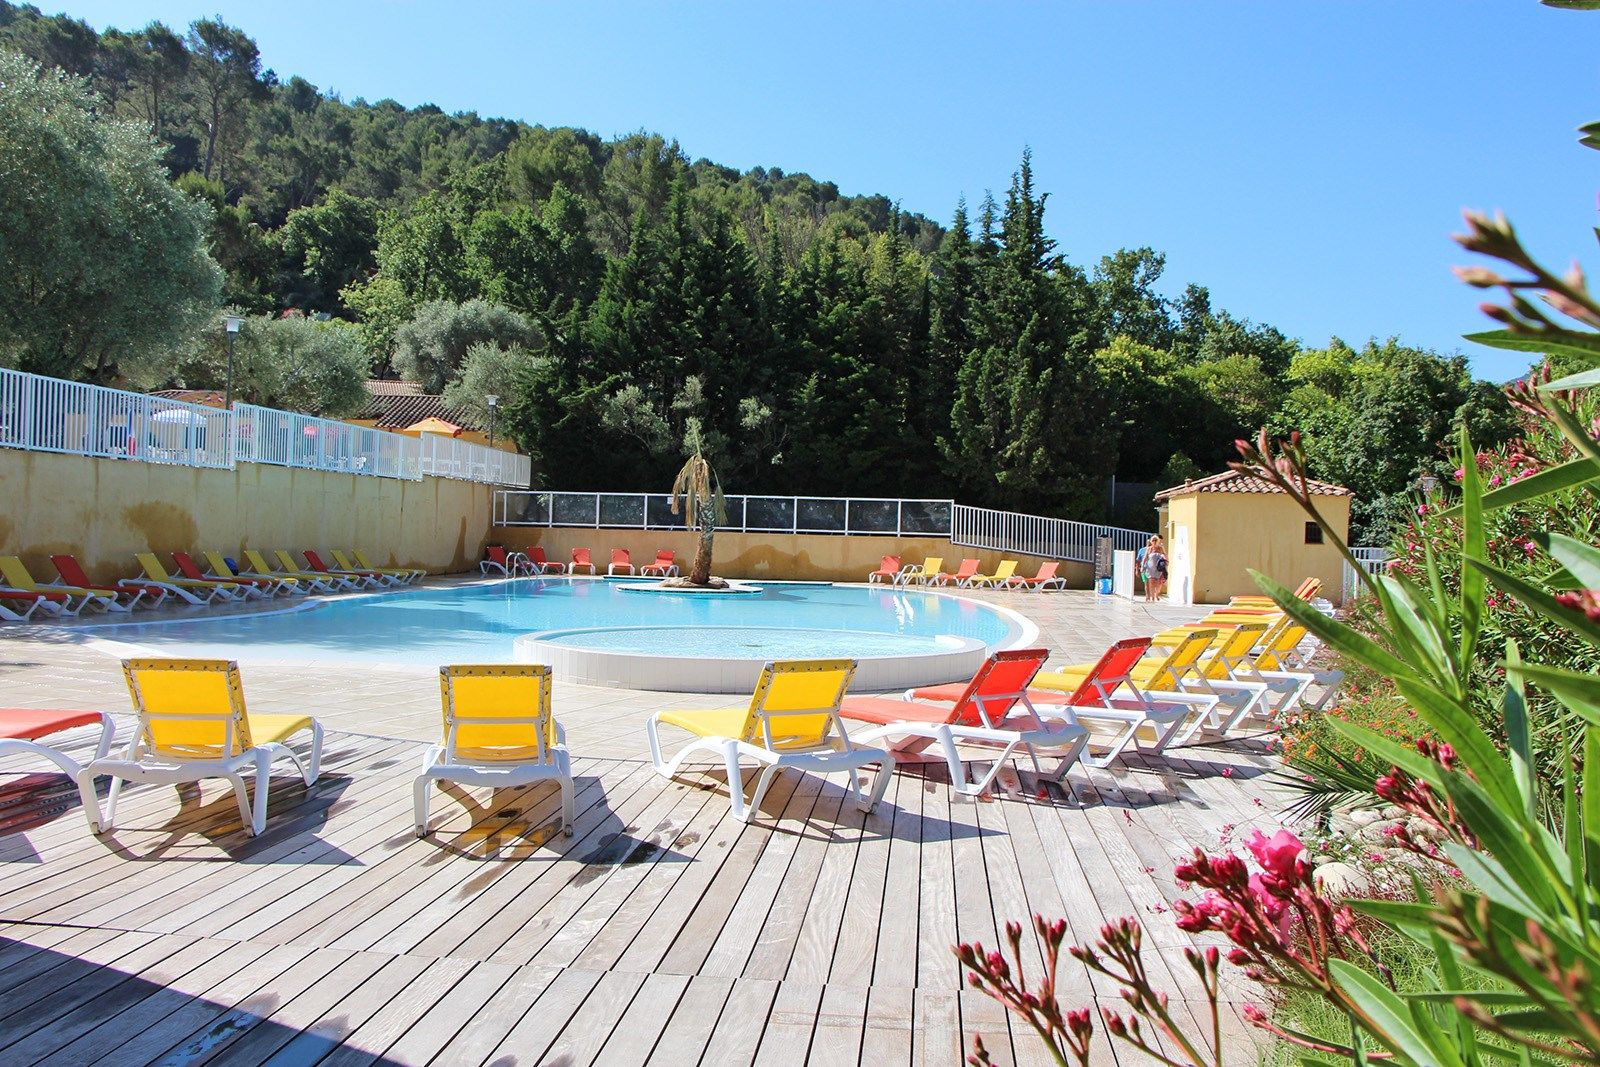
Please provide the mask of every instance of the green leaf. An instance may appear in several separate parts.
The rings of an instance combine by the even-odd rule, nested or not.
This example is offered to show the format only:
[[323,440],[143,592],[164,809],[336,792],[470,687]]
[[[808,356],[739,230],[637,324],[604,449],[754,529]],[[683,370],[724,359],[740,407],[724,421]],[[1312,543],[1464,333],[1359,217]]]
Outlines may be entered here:
[[1595,645],[1600,645],[1600,625],[1591,620],[1581,611],[1562,607],[1551,594],[1525,581],[1480,560],[1465,558],[1468,567],[1480,569],[1493,585],[1517,599],[1522,604],[1548,617],[1567,630]]
[[1510,350],[1552,355],[1558,354],[1572,356],[1592,363],[1600,358],[1600,336],[1568,331],[1547,335],[1534,335],[1508,330],[1496,330],[1464,335],[1464,339],[1492,347]]
[[1519,669],[1530,681],[1560,698],[1565,698],[1580,706],[1572,709],[1582,718],[1593,725],[1600,726],[1600,677],[1593,674],[1534,664],[1524,664]]
[[1563,435],[1575,448],[1592,462],[1600,466],[1600,446],[1590,434],[1587,428],[1580,423],[1572,411],[1563,404],[1551,401],[1546,406],[1551,419],[1555,423]]
[[1520,663],[1520,655],[1515,642],[1507,640],[1506,681],[1502,698],[1502,708],[1506,724],[1507,740],[1513,776],[1523,800],[1523,816],[1532,821],[1536,816],[1537,795],[1532,748],[1532,739],[1527,706],[1523,693],[1522,677],[1516,668]]
[[1412,1011],[1399,997],[1358,967],[1346,961],[1335,959],[1329,963],[1336,985],[1360,1011],[1381,1041],[1398,1055],[1413,1063],[1430,1067],[1463,1067],[1462,1061],[1447,1042],[1432,1042],[1420,1032]]
[[1250,570],[1250,574],[1258,586],[1295,620],[1332,649],[1357,661],[1377,672],[1392,677],[1417,675],[1414,668],[1365,636],[1345,625],[1329,618],[1304,601],[1294,596],[1291,590],[1260,572]]
[[1571,10],[1600,10],[1600,0],[1540,0],[1543,5],[1558,9]]
[[[1463,533],[1462,551],[1464,555],[1481,558],[1487,555],[1483,517],[1483,484],[1467,429],[1463,423],[1459,431],[1460,460],[1463,473],[1462,485]],[[1461,573],[1459,603],[1462,626],[1458,661],[1462,672],[1470,672],[1474,650],[1481,630],[1484,587],[1482,574],[1464,567]],[[1467,681],[1463,674],[1460,680],[1463,690]]]
[[1596,368],[1569,375],[1552,381],[1540,387],[1542,391],[1553,391],[1592,387],[1600,384],[1600,368]]
[[[1547,495],[1575,488],[1594,481],[1600,481],[1600,464],[1581,457],[1506,484],[1484,495],[1482,505],[1485,514],[1515,504]],[[1461,506],[1457,505],[1440,514],[1449,517],[1460,514]]]
[[1600,727],[1591,724],[1585,726],[1582,808],[1586,878],[1591,891],[1600,894]]
[[1565,535],[1541,532],[1531,536],[1533,540],[1563,566],[1580,587],[1600,589],[1600,549]]

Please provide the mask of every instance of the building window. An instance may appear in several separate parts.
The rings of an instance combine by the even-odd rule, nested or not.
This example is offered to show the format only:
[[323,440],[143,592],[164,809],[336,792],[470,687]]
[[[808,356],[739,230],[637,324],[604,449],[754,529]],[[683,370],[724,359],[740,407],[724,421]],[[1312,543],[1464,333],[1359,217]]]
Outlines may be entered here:
[[1323,531],[1320,525],[1313,521],[1307,521],[1305,525],[1304,543],[1308,545],[1319,545],[1324,543],[1323,535]]

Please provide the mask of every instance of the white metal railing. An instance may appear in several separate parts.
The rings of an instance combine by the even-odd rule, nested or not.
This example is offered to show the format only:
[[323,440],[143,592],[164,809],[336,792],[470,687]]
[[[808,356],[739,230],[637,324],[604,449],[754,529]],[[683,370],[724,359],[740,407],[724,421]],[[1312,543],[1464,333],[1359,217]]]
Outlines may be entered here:
[[[1373,576],[1382,574],[1390,557],[1389,549],[1385,547],[1351,547],[1351,553],[1364,571]],[[1359,590],[1359,577],[1347,560],[1343,566],[1343,600],[1348,602]]]
[[443,435],[423,433],[418,440],[420,474],[499,485],[525,487],[531,480],[531,461],[528,456],[480,445]]
[[0,368],[0,447],[117,458],[196,467],[229,468],[234,464],[232,443],[233,417],[227,410]]
[[420,481],[422,475],[419,444],[416,439],[345,422],[235,402],[235,457],[238,461]]
[[[948,537],[953,503],[948,500],[906,500],[891,498],[843,498],[739,495],[726,497],[726,518],[719,528],[740,532],[770,532]],[[593,493],[502,490],[496,494],[494,523],[507,526],[586,526],[598,528],[682,529],[682,516],[672,514],[670,496],[663,494],[625,493]]]
[[1136,550],[1146,544],[1150,536],[1148,532],[1061,519],[957,505],[953,509],[950,539],[953,544],[1081,562],[1094,562],[1100,538],[1110,536],[1113,550]]
[[247,462],[412,480],[428,475],[497,485],[528,486],[531,474],[530,457],[438,435],[417,438],[334,420],[236,402],[230,410],[0,368],[0,447],[225,469]]

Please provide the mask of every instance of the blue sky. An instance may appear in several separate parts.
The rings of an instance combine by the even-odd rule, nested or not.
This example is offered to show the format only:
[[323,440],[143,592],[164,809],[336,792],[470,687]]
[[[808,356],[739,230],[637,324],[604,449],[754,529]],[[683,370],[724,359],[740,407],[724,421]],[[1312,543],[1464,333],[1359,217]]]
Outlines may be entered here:
[[216,12],[257,39],[266,65],[353,98],[393,99],[617,134],[644,128],[677,138],[687,154],[735,166],[773,165],[837,182],[846,192],[880,192],[946,222],[958,197],[1003,190],[1025,144],[1033,147],[1038,185],[1052,194],[1047,221],[1063,252],[1085,266],[1112,249],[1148,245],[1167,253],[1169,292],[1192,280],[1210,287],[1215,304],[1314,344],[1389,336],[1442,351],[1465,350],[1483,376],[1512,377],[1524,360],[1460,341],[1460,335],[1489,327],[1476,310],[1480,295],[1455,281],[1448,268],[1467,259],[1449,240],[1464,206],[1506,210],[1537,254],[1563,266],[1575,255],[1593,267],[1597,154],[1575,144],[1575,126],[1600,116],[1596,81],[1600,15],[1553,11],[1531,0],[1347,0],[1320,4],[1255,0],[1023,3],[758,2],[474,4],[81,0],[65,9],[99,27],[135,28],[155,18],[177,27]]

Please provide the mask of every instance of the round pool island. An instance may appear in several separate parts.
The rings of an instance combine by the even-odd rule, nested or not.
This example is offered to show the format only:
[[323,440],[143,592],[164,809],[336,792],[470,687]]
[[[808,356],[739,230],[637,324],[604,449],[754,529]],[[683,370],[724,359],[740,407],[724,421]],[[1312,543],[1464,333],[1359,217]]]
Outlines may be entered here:
[[751,694],[765,663],[782,659],[851,658],[859,663],[851,687],[855,692],[894,690],[970,679],[987,654],[985,643],[971,638],[841,630],[814,630],[788,627],[642,626],[634,627],[600,627],[542,631],[515,638],[518,660],[549,664],[560,678],[582,684],[659,691]]

